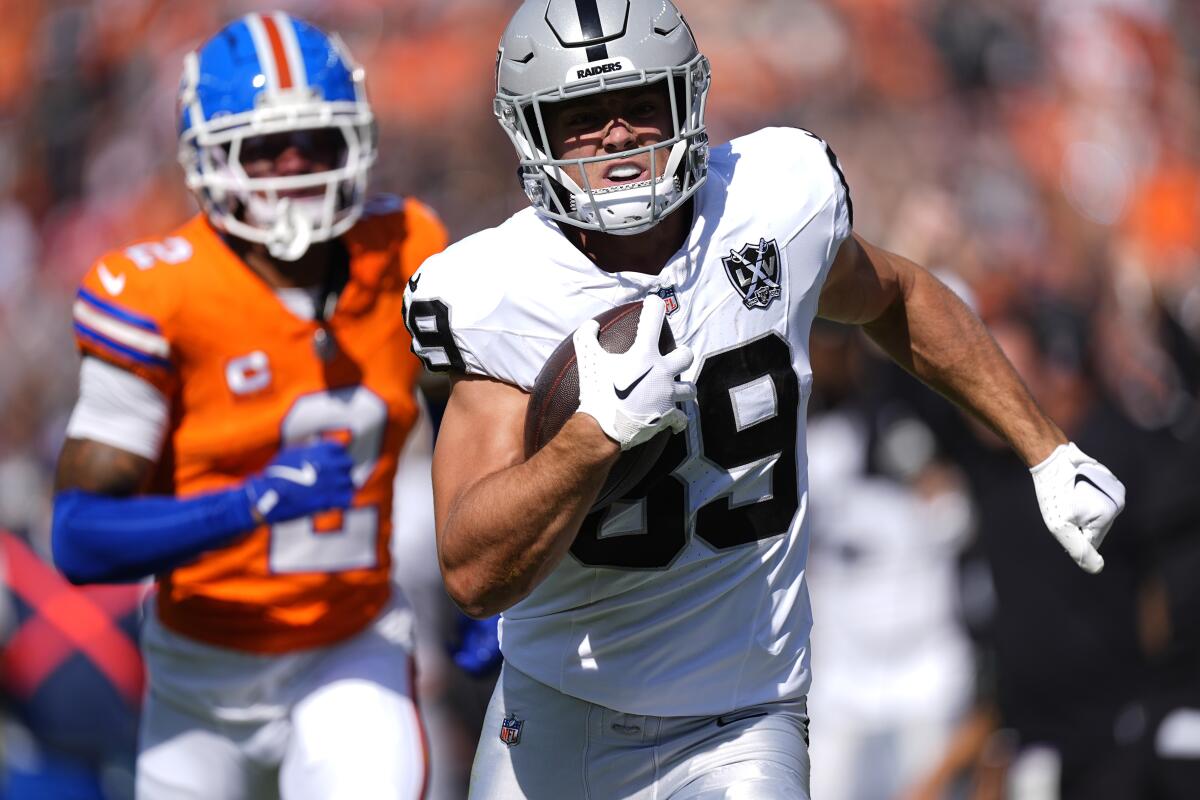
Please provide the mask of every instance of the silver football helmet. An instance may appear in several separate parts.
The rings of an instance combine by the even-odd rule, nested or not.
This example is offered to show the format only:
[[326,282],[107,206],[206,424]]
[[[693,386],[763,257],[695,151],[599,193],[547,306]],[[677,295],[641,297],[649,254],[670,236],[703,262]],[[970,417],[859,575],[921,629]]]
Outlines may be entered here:
[[[497,56],[497,91],[493,110],[519,155],[519,175],[530,202],[546,217],[578,227],[618,234],[643,233],[680,206],[698,190],[707,177],[708,141],[703,119],[711,71],[680,11],[668,0],[526,0],[514,15],[502,36]],[[546,104],[652,83],[662,83],[669,94],[673,118],[673,135],[654,145],[623,152],[578,159],[555,159],[549,149],[543,110]],[[586,163],[627,158],[650,152],[650,179],[632,184],[599,188],[592,187],[583,168]],[[574,163],[584,175],[582,187],[562,169]]]

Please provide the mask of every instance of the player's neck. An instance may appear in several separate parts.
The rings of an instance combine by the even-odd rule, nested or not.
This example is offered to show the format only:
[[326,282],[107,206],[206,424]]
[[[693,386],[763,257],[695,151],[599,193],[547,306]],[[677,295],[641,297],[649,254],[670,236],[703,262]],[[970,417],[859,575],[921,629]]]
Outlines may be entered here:
[[230,246],[250,269],[272,288],[313,287],[323,285],[333,262],[333,246],[337,243],[332,241],[313,244],[303,256],[295,261],[287,261],[271,257],[265,246],[230,237]]
[[623,236],[565,226],[561,226],[568,239],[596,265],[607,272],[630,271],[653,275],[658,274],[682,246],[686,240],[693,221],[693,204],[690,199],[684,206],[644,233]]

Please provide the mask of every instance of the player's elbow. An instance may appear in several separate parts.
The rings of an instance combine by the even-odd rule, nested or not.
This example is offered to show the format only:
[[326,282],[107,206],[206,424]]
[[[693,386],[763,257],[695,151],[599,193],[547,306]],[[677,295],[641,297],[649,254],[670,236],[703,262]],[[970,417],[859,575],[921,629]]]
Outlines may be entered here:
[[476,620],[486,619],[502,612],[504,609],[498,605],[490,604],[484,599],[458,595],[451,592],[451,597],[459,609],[467,616]]
[[529,594],[536,582],[519,555],[498,546],[490,545],[485,537],[477,535],[478,530],[456,527],[452,520],[440,530],[438,536],[438,562],[446,592],[463,613],[475,619],[484,619],[502,613]]
[[499,577],[495,566],[476,560],[449,562],[442,553],[439,559],[444,586],[448,595],[464,614],[475,619],[485,619],[502,613],[528,594],[528,589],[523,589],[511,576],[506,580]]
[[464,569],[448,570],[443,565],[443,580],[447,593],[463,613],[474,619],[484,619],[497,615],[513,604],[503,600],[503,592],[498,592],[469,571]]
[[475,620],[482,620],[487,619],[501,613],[504,609],[499,606],[492,606],[485,603],[466,603],[455,601],[463,614]]

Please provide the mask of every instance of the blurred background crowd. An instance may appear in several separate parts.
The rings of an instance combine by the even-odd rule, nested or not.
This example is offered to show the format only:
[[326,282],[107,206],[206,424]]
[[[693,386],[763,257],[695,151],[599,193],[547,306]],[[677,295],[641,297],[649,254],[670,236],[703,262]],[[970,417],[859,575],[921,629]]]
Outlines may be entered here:
[[[820,324],[814,332],[815,396],[811,402],[814,542],[810,573],[814,598],[813,783],[816,800],[957,797],[1194,798],[1200,790],[1200,532],[1200,2],[1168,0],[679,0],[714,71],[708,127],[716,143],[770,124],[806,127],[829,141],[840,157],[851,189],[860,234],[938,271],[986,320],[1041,402],[1082,449],[1112,467],[1129,488],[1129,505],[1103,550],[1109,567],[1095,579],[1070,564],[1043,529],[1028,477],[991,435],[884,363],[858,335]],[[0,0],[0,402],[0,518],[10,585],[37,568],[20,553],[46,554],[53,464],[74,397],[77,365],[69,322],[75,284],[96,256],[132,238],[163,234],[195,212],[175,160],[175,92],[183,54],[236,15],[262,4],[165,0]],[[513,177],[513,152],[491,116],[495,44],[516,0],[302,0],[276,5],[341,34],[365,69],[382,139],[377,188],[418,196],[438,210],[456,239],[526,206]],[[14,775],[29,766],[28,718],[19,683],[6,679],[11,714],[4,757]],[[444,748],[434,794],[459,792],[473,731]],[[482,707],[488,689],[445,679],[429,692],[467,692],[465,719]],[[22,632],[28,603],[18,592],[3,614],[8,632]],[[121,619],[124,599],[95,600]]]

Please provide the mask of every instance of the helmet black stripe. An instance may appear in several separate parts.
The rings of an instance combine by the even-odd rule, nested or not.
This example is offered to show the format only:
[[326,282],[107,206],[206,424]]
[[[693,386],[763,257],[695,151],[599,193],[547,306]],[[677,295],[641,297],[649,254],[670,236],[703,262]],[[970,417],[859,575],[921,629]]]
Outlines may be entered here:
[[[581,32],[585,40],[602,39],[604,35],[602,24],[596,0],[575,0],[576,8],[580,23]],[[606,44],[601,43],[587,47],[586,53],[589,61],[607,60],[609,56]]]

